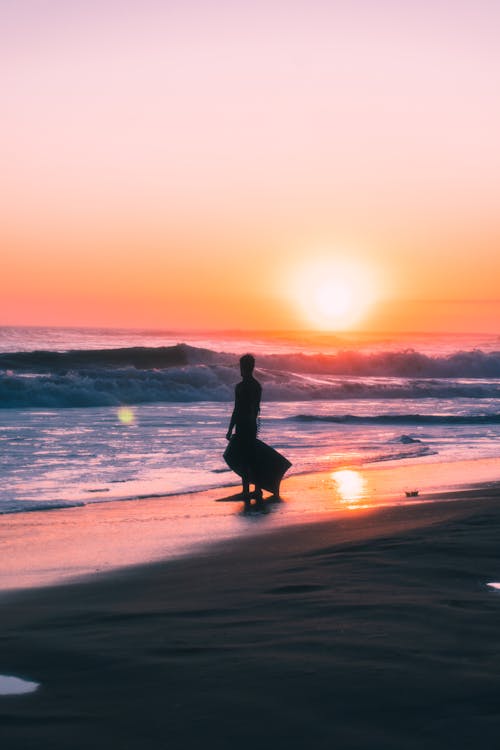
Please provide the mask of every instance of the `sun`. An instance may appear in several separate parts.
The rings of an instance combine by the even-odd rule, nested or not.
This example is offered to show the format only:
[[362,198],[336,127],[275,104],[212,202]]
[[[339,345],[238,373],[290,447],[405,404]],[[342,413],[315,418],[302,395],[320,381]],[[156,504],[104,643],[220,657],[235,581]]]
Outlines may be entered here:
[[293,294],[310,323],[319,329],[345,330],[355,325],[364,317],[375,298],[375,285],[369,269],[363,264],[345,260],[322,260],[305,263],[299,270],[295,280]]

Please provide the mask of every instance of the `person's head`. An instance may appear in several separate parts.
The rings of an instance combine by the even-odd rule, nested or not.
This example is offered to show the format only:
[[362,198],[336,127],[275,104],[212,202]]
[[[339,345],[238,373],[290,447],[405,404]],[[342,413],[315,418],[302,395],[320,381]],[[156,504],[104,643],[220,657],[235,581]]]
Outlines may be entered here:
[[244,354],[240,359],[240,370],[242,377],[248,376],[252,375],[254,369],[255,363],[255,358],[250,354]]

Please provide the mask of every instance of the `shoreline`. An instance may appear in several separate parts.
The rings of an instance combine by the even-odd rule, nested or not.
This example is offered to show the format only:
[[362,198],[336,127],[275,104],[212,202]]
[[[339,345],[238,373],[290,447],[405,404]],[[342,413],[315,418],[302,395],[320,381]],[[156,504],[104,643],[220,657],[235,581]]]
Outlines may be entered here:
[[209,743],[222,749],[286,746],[298,750],[311,742],[321,750],[337,746],[345,750],[412,750],[424,746],[437,750],[450,746],[465,750],[479,734],[486,750],[496,746],[500,724],[498,701],[500,661],[500,596],[486,588],[488,582],[500,579],[497,550],[500,531],[500,489],[475,490],[458,502],[446,500],[380,508],[364,508],[315,523],[288,526],[247,538],[235,537],[185,558],[151,562],[73,583],[8,593],[1,598],[0,672],[40,682],[40,688],[33,694],[0,698],[0,718],[6,750],[30,750],[43,745],[55,749],[99,747],[155,750],[160,746],[191,749]]
[[[496,459],[475,459],[468,461],[441,463],[381,464],[347,467],[328,472],[292,475],[282,483],[282,502],[267,502],[265,514],[244,513],[238,487],[220,487],[200,492],[123,501],[108,501],[69,508],[0,515],[0,544],[5,552],[0,577],[0,592],[81,580],[131,566],[177,558],[186,559],[222,542],[271,533],[287,527],[322,522],[366,509],[437,502],[440,497],[449,501],[465,500],[471,493],[480,496],[500,486],[500,462]],[[419,488],[419,497],[405,497],[406,488]]]

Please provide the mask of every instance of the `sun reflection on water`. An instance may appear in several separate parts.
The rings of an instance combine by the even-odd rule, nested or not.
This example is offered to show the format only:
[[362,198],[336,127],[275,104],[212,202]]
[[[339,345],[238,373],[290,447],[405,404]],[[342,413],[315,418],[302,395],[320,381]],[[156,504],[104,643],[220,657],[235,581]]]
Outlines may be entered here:
[[350,469],[335,470],[331,475],[335,488],[339,496],[342,503],[346,503],[350,509],[360,508],[359,501],[365,497],[367,481],[360,472]]

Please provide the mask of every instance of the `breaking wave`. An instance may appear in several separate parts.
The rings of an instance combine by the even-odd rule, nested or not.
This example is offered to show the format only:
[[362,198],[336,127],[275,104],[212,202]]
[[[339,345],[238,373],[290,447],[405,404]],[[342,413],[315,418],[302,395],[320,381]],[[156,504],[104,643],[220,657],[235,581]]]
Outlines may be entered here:
[[[388,377],[455,378],[500,378],[500,351],[487,352],[477,349],[469,351],[458,351],[448,356],[432,356],[410,349],[405,350],[370,353],[347,350],[332,354],[307,354],[303,353],[264,355],[259,356],[258,364],[260,368],[312,374]],[[64,352],[46,351],[0,353],[0,370],[9,370],[31,372],[49,372],[86,369],[91,367],[110,368],[160,369],[191,365],[215,365],[236,366],[238,356],[183,344],[165,347],[139,347],[87,350],[73,350]]]
[[[0,406],[5,408],[113,406],[124,404],[164,402],[229,401],[233,398],[235,384],[238,379],[237,356],[181,344],[168,347],[141,347],[93,350],[75,350],[66,352],[38,351],[0,354]],[[411,350],[370,354],[348,351],[330,355],[287,354],[259,356],[258,377],[264,385],[266,400],[284,401],[313,400],[435,398],[500,398],[500,352],[485,353],[479,350],[460,352],[444,357],[433,357]]]
[[103,368],[120,368],[157,369],[194,364],[204,364],[225,363],[234,359],[234,357],[183,344],[167,347],[137,347],[83,350],[72,350],[64,352],[52,351],[37,351],[6,353],[0,353],[0,369],[30,372],[60,372],[98,367]]

